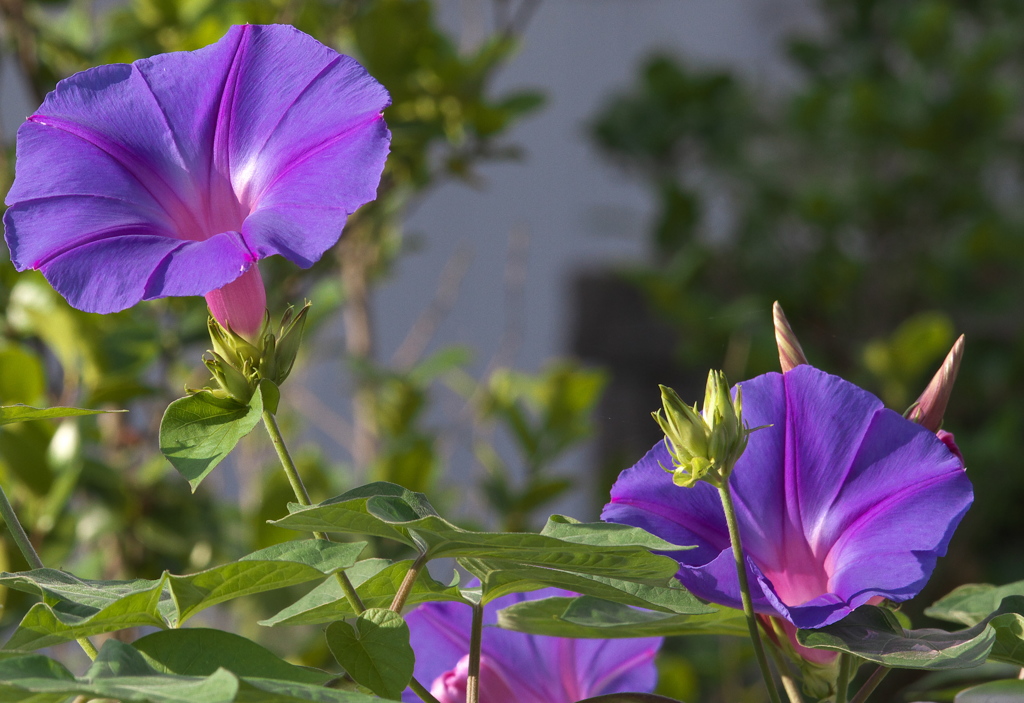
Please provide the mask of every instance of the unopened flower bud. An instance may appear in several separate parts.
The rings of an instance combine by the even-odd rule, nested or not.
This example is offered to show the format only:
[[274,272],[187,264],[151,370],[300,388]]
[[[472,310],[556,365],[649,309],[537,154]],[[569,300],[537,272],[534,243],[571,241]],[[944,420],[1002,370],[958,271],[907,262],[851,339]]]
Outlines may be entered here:
[[800,365],[809,363],[808,362],[800,344],[787,319],[780,304],[776,301],[773,306],[773,319],[776,339],[780,361],[780,366],[783,373],[787,372]]
[[291,371],[300,346],[310,304],[308,302],[293,316],[293,308],[289,308],[282,317],[281,329],[276,342],[276,377],[265,375],[279,385],[287,378]]
[[703,479],[717,486],[727,480],[736,462],[745,450],[750,430],[743,425],[741,392],[738,387],[734,400],[724,373],[711,371],[708,378],[703,409],[698,412],[697,407],[685,404],[672,389],[661,385],[664,414],[660,410],[653,415],[666,436],[665,443],[673,462],[673,480],[676,485],[688,487]]
[[943,363],[919,398],[911,407],[906,414],[908,419],[923,426],[936,434],[940,429],[945,411],[947,407],[958,372],[964,349],[964,338],[962,334],[954,344]]
[[215,382],[227,395],[243,404],[247,404],[255,391],[256,380],[251,371],[251,365],[247,362],[243,364],[242,369],[236,368],[215,352],[212,352],[214,359],[204,359],[204,363],[210,371]]

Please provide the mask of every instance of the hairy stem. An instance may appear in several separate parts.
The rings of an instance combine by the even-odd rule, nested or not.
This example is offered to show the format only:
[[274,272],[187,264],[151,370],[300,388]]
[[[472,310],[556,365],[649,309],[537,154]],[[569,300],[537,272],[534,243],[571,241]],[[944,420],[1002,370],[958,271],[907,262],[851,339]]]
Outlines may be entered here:
[[[262,416],[268,433],[297,500],[303,506],[311,506],[311,500],[287,448],[274,415],[265,409]],[[344,571],[337,571],[334,576],[354,612],[359,615],[365,611],[365,607],[350,579]],[[410,681],[410,688],[426,703],[439,703],[434,696],[414,678]],[[328,535],[321,532],[312,532],[315,538],[329,541]]]
[[726,518],[741,592],[741,599],[755,655],[772,703],[782,703],[777,687],[766,657],[752,603],[736,515],[727,479],[718,487]]
[[[6,525],[19,550],[32,569],[41,569],[45,567],[16,514],[1,485],[0,488],[0,514]],[[94,645],[87,638],[83,637],[76,640],[91,660],[95,660],[98,653]]]
[[409,687],[417,694],[424,703],[440,703],[425,687],[414,678],[413,678],[410,683]]
[[787,669],[786,664],[780,651],[777,646],[772,645],[768,647],[768,651],[772,657],[774,662],[783,686],[790,703],[805,703],[797,682]]
[[[290,455],[273,413],[268,410],[264,410],[262,416],[266,429],[290,484],[297,501],[300,505],[307,506],[312,504],[307,490]],[[365,608],[349,578],[343,571],[335,572],[335,578],[353,609],[357,614],[362,613]],[[322,532],[312,532],[316,539],[329,540],[328,536]]]
[[393,599],[390,609],[395,612],[400,612],[404,606],[407,599],[417,579],[419,574],[427,561],[427,554],[421,553],[410,567],[406,574]]
[[854,668],[854,656],[842,651],[839,660],[839,669],[837,681],[837,687],[835,703],[847,703],[850,681]]
[[871,694],[879,684],[884,677],[892,670],[889,667],[879,666],[870,676],[858,692],[849,703],[865,703]]
[[483,603],[476,603],[473,607],[468,671],[466,695],[466,703],[479,703],[479,679],[483,613]]

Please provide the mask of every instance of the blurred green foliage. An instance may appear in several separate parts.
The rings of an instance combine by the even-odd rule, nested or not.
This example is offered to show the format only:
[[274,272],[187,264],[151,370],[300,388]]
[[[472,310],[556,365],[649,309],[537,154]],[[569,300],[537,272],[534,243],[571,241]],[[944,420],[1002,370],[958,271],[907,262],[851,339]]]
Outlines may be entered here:
[[[338,372],[353,378],[351,462],[340,465],[311,443],[291,447],[308,488],[316,500],[345,491],[361,478],[386,479],[420,491],[443,482],[442,430],[431,411],[438,385],[454,374],[476,386],[468,371],[473,360],[464,349],[441,350],[427,359],[407,357],[396,367],[381,361],[373,344],[372,289],[406,248],[402,225],[407,208],[443,180],[478,181],[474,167],[487,160],[517,158],[518,150],[503,140],[512,124],[542,106],[543,96],[531,91],[492,96],[493,76],[515,53],[522,26],[495,9],[493,30],[476,48],[461,48],[437,23],[430,0],[136,0],[126,3],[96,3],[91,0],[6,0],[0,4],[3,47],[39,102],[60,78],[98,64],[129,61],[161,52],[196,49],[218,40],[232,23],[289,23],[362,62],[392,93],[392,106],[384,113],[393,134],[392,149],[376,200],[351,218],[339,246],[306,272],[276,259],[261,263],[271,309],[275,314],[306,296],[313,301],[304,356],[334,359]],[[131,409],[129,414],[9,425],[0,432],[0,478],[46,562],[88,578],[154,577],[162,569],[187,573],[294,536],[265,522],[281,516],[293,495],[263,437],[246,438],[236,450],[233,471],[194,495],[157,451],[156,432],[164,407],[187,386],[200,387],[206,379],[199,355],[207,348],[205,303],[199,298],[154,301],[112,316],[91,315],[70,308],[37,273],[16,274],[9,265],[0,268],[0,402]],[[584,436],[578,426],[567,434],[563,428],[538,428],[538,439],[557,435],[560,449],[531,459],[531,475],[538,481],[566,446]],[[289,403],[287,388],[281,425],[296,440],[311,416],[324,409],[297,398]],[[5,193],[13,175],[13,135],[7,134],[0,155],[0,187]],[[577,401],[558,394],[559,403],[574,403],[575,423],[594,406],[594,390],[586,385]],[[5,534],[0,541],[0,567],[14,570],[26,567]],[[2,624],[18,620],[27,603],[22,595],[8,593]],[[317,339],[340,318],[345,329],[346,349]],[[504,423],[472,404],[463,423]],[[270,595],[257,608],[273,613],[289,596]],[[517,508],[518,524],[529,525],[538,502]],[[567,369],[559,372],[562,384],[590,376]],[[329,655],[322,644],[309,646],[311,662]],[[295,647],[291,636],[274,644]]]
[[1024,4],[999,0],[819,0],[814,6],[821,23],[813,35],[792,38],[787,45],[791,80],[787,89],[765,95],[740,73],[699,67],[665,55],[650,58],[632,86],[610,100],[590,124],[593,140],[610,159],[646,183],[658,211],[650,232],[654,263],[626,272],[677,331],[676,359],[683,370],[725,366],[732,379],[778,369],[770,312],[772,301],[780,301],[812,364],[873,389],[900,412],[918,396],[958,333],[966,334],[966,353],[944,426],[955,433],[976,490],[976,501],[921,602],[967,580],[1003,582],[1024,577],[1024,528],[1019,507],[1024,498],[1024,307],[1024,133],[1019,129],[1024,112]]

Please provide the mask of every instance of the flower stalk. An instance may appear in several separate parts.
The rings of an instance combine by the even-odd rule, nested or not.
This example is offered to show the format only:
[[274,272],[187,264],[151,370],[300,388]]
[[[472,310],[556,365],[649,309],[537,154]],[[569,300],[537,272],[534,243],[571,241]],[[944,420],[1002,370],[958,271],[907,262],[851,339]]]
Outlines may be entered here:
[[735,510],[728,484],[718,486],[726,519],[740,586],[741,600],[756,658],[767,688],[771,703],[782,703],[775,681],[768,663],[760,636],[760,632],[755,615],[746,572],[745,561],[740,539],[739,528]]
[[466,703],[479,703],[479,687],[482,628],[484,609],[482,603],[474,603],[473,608],[473,616],[472,621],[466,694]]
[[885,676],[892,670],[888,667],[880,665],[869,677],[858,692],[849,703],[865,703]]
[[854,656],[845,652],[841,652],[839,660],[839,670],[836,687],[836,692],[835,703],[847,703],[848,699],[848,692],[850,681],[855,670]]

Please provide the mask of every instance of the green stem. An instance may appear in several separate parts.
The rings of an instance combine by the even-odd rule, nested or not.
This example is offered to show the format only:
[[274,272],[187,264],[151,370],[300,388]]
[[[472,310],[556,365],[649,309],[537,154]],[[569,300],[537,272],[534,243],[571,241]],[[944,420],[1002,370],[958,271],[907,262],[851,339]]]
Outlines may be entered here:
[[483,613],[484,609],[481,602],[473,605],[469,659],[466,695],[466,703],[479,703],[479,679]]
[[21,553],[32,569],[41,569],[45,567],[18,518],[2,487],[0,487],[0,513]]
[[[311,506],[311,500],[288,450],[273,413],[265,409],[262,416],[266,429],[294,493],[298,503],[304,506]],[[334,576],[355,614],[360,614],[365,611],[365,607],[354,586],[345,571],[337,571]],[[414,678],[410,681],[410,688],[426,703],[439,703],[433,695]],[[313,532],[314,538],[329,541],[328,535],[322,532]]]
[[[0,488],[0,513],[11,535],[23,556],[32,569],[41,569],[45,567],[16,514],[1,485]],[[76,640],[91,660],[95,660],[98,653],[94,645],[87,638],[83,637]]]
[[755,655],[772,703],[782,703],[779,693],[765,654],[752,604],[737,520],[735,510],[726,478],[718,488],[726,518],[741,592],[741,599]]
[[854,667],[854,657],[848,653],[842,652],[839,657],[839,667],[835,703],[847,703],[848,700],[849,686]]
[[393,599],[390,609],[395,612],[400,612],[404,606],[407,599],[423,567],[427,561],[427,554],[422,552],[412,564],[406,574]]
[[858,692],[849,703],[865,703],[870,695],[877,687],[881,681],[891,670],[889,667],[879,666],[870,676]]
[[768,651],[771,655],[778,671],[782,684],[790,703],[804,703],[804,700],[796,681],[787,670],[785,662],[781,653],[776,646],[769,646]]
[[427,689],[414,678],[413,678],[410,683],[409,687],[419,696],[424,703],[440,703]]
[[[312,504],[307,490],[290,455],[273,413],[265,409],[261,415],[266,429],[298,503],[303,506],[308,506]],[[365,608],[355,588],[348,577],[343,571],[335,572],[335,577],[356,615],[362,613]],[[317,539],[330,541],[326,533],[314,531],[313,536]]]

